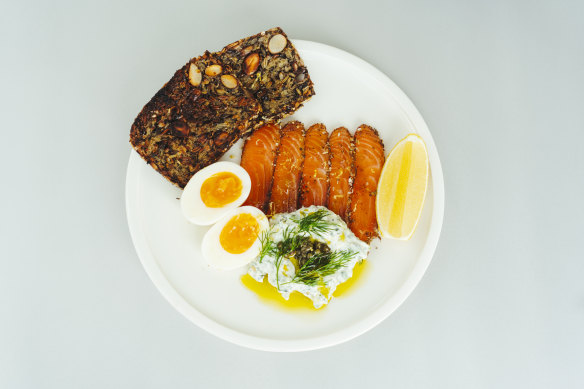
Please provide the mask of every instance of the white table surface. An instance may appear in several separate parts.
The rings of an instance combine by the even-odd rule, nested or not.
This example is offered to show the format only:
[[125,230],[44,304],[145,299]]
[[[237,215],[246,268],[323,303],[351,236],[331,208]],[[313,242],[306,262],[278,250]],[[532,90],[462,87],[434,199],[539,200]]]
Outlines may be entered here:
[[[573,1],[391,1],[380,4],[364,0],[348,2],[297,1],[280,4],[270,1],[235,2],[187,1],[168,4],[164,1],[3,2],[0,9],[2,146],[1,234],[0,311],[0,388],[186,388],[251,387],[258,388],[377,387],[414,388],[584,388],[584,43],[583,2]],[[190,57],[278,24],[292,37],[325,43],[362,57],[392,78],[415,103],[429,126],[441,155],[446,185],[446,210],[442,235],[432,264],[417,289],[396,312],[373,330],[346,344],[308,353],[278,354],[247,350],[213,337],[186,320],[161,297],[142,268],[130,240],[124,206],[125,175],[130,149],[128,138],[130,124],[145,102]]]

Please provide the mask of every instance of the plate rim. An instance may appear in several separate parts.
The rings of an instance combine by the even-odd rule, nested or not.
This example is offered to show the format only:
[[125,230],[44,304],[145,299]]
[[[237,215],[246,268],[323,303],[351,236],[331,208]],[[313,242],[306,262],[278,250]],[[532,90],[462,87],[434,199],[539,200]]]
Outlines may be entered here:
[[428,237],[415,265],[409,275],[395,293],[369,314],[349,326],[325,335],[292,340],[265,338],[242,333],[224,325],[208,317],[187,302],[165,277],[152,254],[147,248],[149,244],[143,231],[137,211],[138,206],[130,201],[136,198],[140,175],[132,174],[143,160],[131,149],[126,174],[125,196],[126,214],[131,239],[142,266],[153,283],[169,304],[190,321],[211,334],[226,341],[248,348],[265,351],[286,352],[295,352],[321,349],[349,341],[372,329],[393,313],[409,296],[422,279],[435,253],[443,223],[445,200],[443,173],[437,149],[428,127],[418,110],[404,92],[386,75],[378,69],[364,60],[343,50],[318,42],[293,39],[293,44],[301,50],[314,50],[337,57],[364,68],[386,88],[390,90],[397,103],[402,109],[418,134],[425,140],[428,150],[433,189],[433,207]]

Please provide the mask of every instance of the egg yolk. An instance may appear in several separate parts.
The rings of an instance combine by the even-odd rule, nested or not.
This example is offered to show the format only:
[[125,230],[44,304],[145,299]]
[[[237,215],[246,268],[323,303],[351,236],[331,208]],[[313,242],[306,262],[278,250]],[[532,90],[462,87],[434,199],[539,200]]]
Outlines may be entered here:
[[256,240],[259,234],[260,228],[259,224],[255,217],[250,214],[242,213],[231,218],[223,228],[220,234],[220,244],[228,253],[235,254],[241,254],[250,248]]
[[230,172],[220,172],[211,176],[204,181],[201,187],[200,193],[203,203],[210,208],[220,208],[238,199],[242,192],[242,181],[238,176]]

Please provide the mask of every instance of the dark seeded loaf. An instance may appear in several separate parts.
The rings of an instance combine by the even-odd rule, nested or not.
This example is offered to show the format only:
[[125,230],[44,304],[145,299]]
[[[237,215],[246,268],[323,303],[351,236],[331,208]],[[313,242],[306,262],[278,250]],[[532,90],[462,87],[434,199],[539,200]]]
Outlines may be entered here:
[[261,104],[262,110],[260,117],[263,121],[276,121],[291,114],[300,107],[302,103],[314,95],[314,87],[307,70],[297,51],[282,29],[274,28],[235,42],[225,47],[219,54],[228,71],[236,75],[241,81],[244,87],[250,91]]
[[315,92],[306,68],[297,51],[280,28],[275,28],[233,43],[216,53],[206,52],[203,56],[193,59],[175,73],[168,83],[163,86],[145,106],[135,120],[131,128],[130,143],[144,160],[171,182],[182,188],[197,171],[217,161],[235,142],[263,122],[276,121],[293,113]]
[[168,83],[163,86],[143,109],[135,120],[131,128],[130,141],[137,152],[156,170],[173,183],[183,188],[194,174],[202,168],[217,161],[233,144],[250,130],[250,122],[256,119],[260,111],[259,103],[243,89],[241,83],[232,75],[226,74],[220,61],[216,55],[208,52],[202,56],[193,59],[175,73]]

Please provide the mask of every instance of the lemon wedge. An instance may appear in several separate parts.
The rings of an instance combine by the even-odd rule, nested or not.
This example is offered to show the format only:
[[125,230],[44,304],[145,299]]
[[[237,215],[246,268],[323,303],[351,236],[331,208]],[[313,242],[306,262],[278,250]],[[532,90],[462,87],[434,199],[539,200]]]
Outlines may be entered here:
[[376,200],[376,211],[378,227],[382,237],[389,237],[397,239],[406,240],[410,238],[415,230],[423,208],[427,187],[429,169],[428,156],[426,146],[421,137],[416,134],[409,134],[392,149],[384,164],[379,181]]

